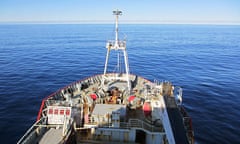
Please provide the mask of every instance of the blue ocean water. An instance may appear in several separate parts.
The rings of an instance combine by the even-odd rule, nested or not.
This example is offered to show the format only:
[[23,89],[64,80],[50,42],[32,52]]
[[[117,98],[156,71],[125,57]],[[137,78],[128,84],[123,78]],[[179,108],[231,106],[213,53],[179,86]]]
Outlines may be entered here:
[[[240,92],[240,26],[208,25],[120,25],[121,37],[126,37],[127,41],[128,54],[131,73],[139,75],[151,80],[156,79],[160,81],[165,80],[171,81],[176,85],[183,87],[183,102],[189,114],[193,120],[193,125],[196,143],[203,144],[209,143],[227,144],[240,143],[240,117],[239,106],[240,100],[239,96]],[[16,143],[27,130],[35,122],[42,99],[59,89],[73,82],[95,74],[103,73],[106,49],[105,48],[105,41],[114,37],[114,25],[60,24],[15,24],[2,25],[0,27],[0,137],[1,143]]]

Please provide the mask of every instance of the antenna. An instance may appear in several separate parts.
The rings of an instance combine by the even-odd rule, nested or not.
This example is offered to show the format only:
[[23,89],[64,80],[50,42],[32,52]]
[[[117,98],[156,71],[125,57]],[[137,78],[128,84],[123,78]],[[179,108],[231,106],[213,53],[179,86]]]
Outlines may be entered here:
[[112,14],[117,15],[122,15],[122,11],[117,10],[112,12],[114,13]]
[[119,47],[118,42],[119,38],[118,40],[118,19],[119,15],[122,15],[122,11],[116,10],[117,11],[113,11],[113,15],[116,15],[116,20],[115,25],[116,23],[115,30],[115,47]]

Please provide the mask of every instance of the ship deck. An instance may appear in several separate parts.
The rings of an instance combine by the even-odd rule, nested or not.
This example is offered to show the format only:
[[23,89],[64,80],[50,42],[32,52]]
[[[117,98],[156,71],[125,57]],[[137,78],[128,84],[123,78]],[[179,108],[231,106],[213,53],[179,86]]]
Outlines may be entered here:
[[172,130],[174,135],[175,141],[178,144],[187,144],[189,143],[188,139],[186,135],[186,130],[183,124],[183,119],[182,115],[179,110],[177,105],[176,105],[174,97],[163,96],[166,104],[168,116],[171,124]]

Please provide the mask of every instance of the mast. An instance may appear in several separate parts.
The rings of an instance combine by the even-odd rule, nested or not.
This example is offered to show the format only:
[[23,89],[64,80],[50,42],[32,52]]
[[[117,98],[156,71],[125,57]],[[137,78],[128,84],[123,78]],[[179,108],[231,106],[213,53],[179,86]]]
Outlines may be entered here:
[[129,71],[128,56],[126,50],[126,41],[124,40],[119,40],[118,29],[119,31],[118,26],[118,20],[120,15],[122,15],[122,11],[116,10],[117,11],[113,11],[113,15],[117,16],[116,17],[115,26],[115,40],[109,40],[106,45],[107,50],[106,61],[105,60],[104,75],[102,81],[102,83],[103,85],[106,78],[107,80],[106,76],[108,63],[110,52],[111,50],[115,50],[122,51],[124,56],[125,68],[125,73],[126,73],[122,80],[128,81],[127,82],[129,92],[131,88],[130,86],[129,75]]
[[122,15],[122,11],[119,11],[117,10],[112,12],[114,13],[112,14],[116,15],[115,28],[115,45],[119,44],[118,43],[118,19],[119,15]]

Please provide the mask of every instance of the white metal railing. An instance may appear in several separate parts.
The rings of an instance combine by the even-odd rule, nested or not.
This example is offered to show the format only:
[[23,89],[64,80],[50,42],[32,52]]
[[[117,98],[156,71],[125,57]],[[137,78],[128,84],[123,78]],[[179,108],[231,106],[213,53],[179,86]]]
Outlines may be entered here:
[[156,130],[155,126],[154,126],[150,124],[148,124],[148,123],[138,119],[129,119],[128,126],[130,128],[138,128],[151,132],[161,132],[163,131]]
[[135,128],[141,128],[149,131],[153,131],[153,126],[149,124],[148,124],[145,122],[141,120],[135,119],[131,119],[129,120],[130,126],[130,127]]
[[44,119],[43,116],[42,118],[34,123],[27,131],[21,138],[17,143],[18,144],[24,143],[23,142],[28,140],[31,136],[32,134],[33,136],[33,132],[35,129],[34,128],[39,126],[37,124]]
[[53,128],[62,127],[63,129],[63,133],[62,131],[63,136],[65,136],[69,130],[71,126],[71,124],[73,120],[70,118],[65,117],[64,122],[63,124],[40,124],[42,123],[46,123],[47,117],[47,111],[48,109],[46,108],[42,110],[42,117],[31,126],[27,131],[21,138],[17,143],[18,144],[20,144],[26,142],[33,136],[35,132],[38,132],[33,130],[36,130],[36,127],[40,127]]
[[74,121],[70,118],[66,117],[65,118],[63,126],[62,136],[66,136],[67,133],[70,129],[73,122]]
[[[129,119],[129,121],[127,122],[120,122],[120,128],[128,129],[129,128],[140,128],[151,132],[155,131],[154,128],[154,126],[149,124],[148,123],[138,119]],[[89,117],[89,123],[87,124],[100,127],[112,127],[112,122],[111,124],[110,120],[104,121],[97,121],[100,119],[94,119],[97,117]],[[98,118],[103,118],[103,116],[98,116]]]

